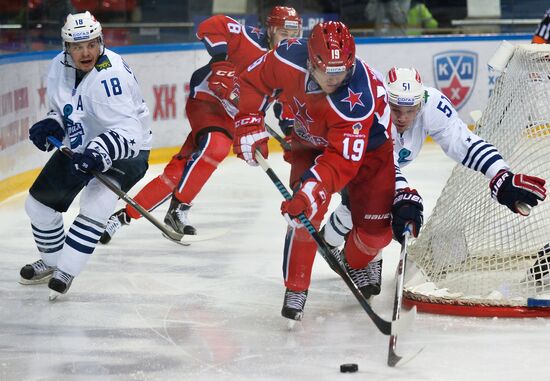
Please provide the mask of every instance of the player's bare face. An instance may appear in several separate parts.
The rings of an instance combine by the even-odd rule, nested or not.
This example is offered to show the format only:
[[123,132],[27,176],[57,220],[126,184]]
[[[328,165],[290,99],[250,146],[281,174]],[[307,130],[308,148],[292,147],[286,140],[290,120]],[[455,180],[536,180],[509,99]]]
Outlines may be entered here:
[[393,124],[396,126],[398,133],[402,133],[406,131],[412,124],[417,115],[421,105],[420,104],[413,106],[401,106],[395,105],[390,103],[391,116]]
[[272,45],[271,48],[273,48],[276,46],[283,40],[291,38],[296,38],[300,37],[300,31],[296,29],[297,30],[293,30],[282,28],[281,28],[274,27],[270,28],[270,40]]
[[97,39],[95,40],[76,43],[69,43],[69,53],[77,69],[82,71],[87,72],[91,71],[94,67],[99,57],[101,50],[101,45]]
[[342,84],[348,75],[348,70],[340,73],[334,73],[328,74],[323,71],[318,69],[314,69],[312,73],[314,78],[317,83],[326,94],[330,94],[337,90]]

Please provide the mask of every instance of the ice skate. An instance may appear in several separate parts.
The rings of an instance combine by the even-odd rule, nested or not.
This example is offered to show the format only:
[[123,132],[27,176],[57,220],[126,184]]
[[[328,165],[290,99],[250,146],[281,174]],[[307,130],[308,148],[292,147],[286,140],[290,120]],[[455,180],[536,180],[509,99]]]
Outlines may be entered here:
[[382,260],[372,261],[364,268],[358,269],[351,268],[345,259],[344,250],[342,250],[335,254],[335,256],[342,266],[343,265],[353,281],[365,298],[368,299],[372,296],[380,294],[381,288]]
[[124,208],[114,213],[109,219],[105,230],[99,240],[103,244],[109,243],[112,238],[117,231],[123,226],[129,224],[132,218],[126,213],[126,209]]
[[46,283],[51,278],[54,271],[56,267],[51,267],[45,264],[42,259],[41,259],[31,264],[28,264],[22,267],[20,271],[20,275],[21,277],[19,281],[20,284],[27,285]]
[[284,303],[281,311],[281,315],[286,318],[297,321],[301,320],[303,315],[303,311],[307,297],[308,290],[302,291],[294,291],[287,288],[285,292]]
[[48,284],[48,287],[51,289],[49,297],[50,301],[55,300],[58,296],[67,292],[71,285],[74,278],[75,277],[58,269],[56,269],[53,275]]
[[171,203],[164,220],[164,223],[175,231],[181,234],[186,235],[196,235],[196,229],[190,225],[188,215],[191,205],[183,203],[178,200],[174,197],[172,197]]

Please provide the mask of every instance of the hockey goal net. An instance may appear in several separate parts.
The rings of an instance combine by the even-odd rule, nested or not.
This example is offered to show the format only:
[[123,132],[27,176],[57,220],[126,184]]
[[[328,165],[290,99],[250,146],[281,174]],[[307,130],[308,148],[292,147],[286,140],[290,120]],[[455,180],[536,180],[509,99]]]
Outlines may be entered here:
[[[521,317],[526,316],[550,316],[550,307],[541,307],[550,303],[550,277],[548,273],[550,261],[550,199],[533,208],[528,218],[514,214],[491,198],[487,178],[458,164],[454,169],[437,202],[432,214],[418,237],[409,247],[408,277],[404,293],[405,304],[415,304],[419,311],[456,315]],[[497,147],[514,173],[524,173],[550,180],[550,45],[518,45],[497,82],[486,109],[476,125],[476,133]]]

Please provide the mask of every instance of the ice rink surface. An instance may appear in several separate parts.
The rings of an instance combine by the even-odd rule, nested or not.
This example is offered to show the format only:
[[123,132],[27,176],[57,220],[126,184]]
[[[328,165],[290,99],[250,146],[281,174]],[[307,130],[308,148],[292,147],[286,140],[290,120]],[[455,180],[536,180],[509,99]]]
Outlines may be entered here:
[[[167,241],[148,221],[141,219],[120,230],[110,244],[98,247],[80,276],[76,278],[69,292],[49,303],[47,285],[25,286],[18,284],[20,267],[39,258],[23,206],[26,194],[17,195],[0,204],[0,272],[0,380],[352,380],[522,380],[547,379],[550,372],[550,319],[498,319],[454,317],[420,314],[411,330],[399,337],[397,351],[404,356],[426,347],[415,359],[399,368],[389,368],[386,364],[388,338],[379,333],[346,286],[318,255],[303,320],[289,331],[286,320],[280,316],[284,290],[281,273],[282,251],[286,223],[279,213],[281,196],[261,169],[250,167],[235,158],[227,158],[195,201],[190,217],[199,232],[228,226],[231,232],[216,239],[183,247]],[[404,173],[424,198],[428,215],[454,164],[434,145],[428,145],[415,163],[404,169]],[[385,318],[391,319],[394,287],[394,273],[400,247],[393,242],[384,252],[383,292],[372,300],[373,308]],[[288,167],[279,154],[272,154],[269,161],[280,177],[286,179]],[[340,374],[338,365],[351,362],[359,364],[359,372],[352,374]],[[162,164],[150,167],[145,182],[162,172]],[[79,210],[73,207],[65,217],[66,230]],[[167,203],[153,213],[159,220],[164,219]]]

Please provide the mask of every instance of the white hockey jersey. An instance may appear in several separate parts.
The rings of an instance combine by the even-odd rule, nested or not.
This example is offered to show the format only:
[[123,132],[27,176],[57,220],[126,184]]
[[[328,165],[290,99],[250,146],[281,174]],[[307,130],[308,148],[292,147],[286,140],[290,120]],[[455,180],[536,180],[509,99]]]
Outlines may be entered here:
[[398,133],[396,127],[392,124],[392,134],[394,141],[394,153],[396,165],[396,189],[404,188],[408,186],[406,178],[401,174],[400,168],[406,166],[417,157],[427,136],[431,136],[436,143],[440,145],[444,152],[455,161],[471,169],[478,171],[491,178],[502,169],[509,169],[508,165],[495,147],[478,136],[468,129],[467,125],[461,120],[450,102],[439,90],[426,86],[425,103],[418,113],[411,127],[402,134]]
[[[93,70],[86,74],[75,89],[76,70],[63,64],[66,56],[63,52],[57,55],[50,64],[47,82],[48,101],[51,110],[58,114],[57,120],[62,120],[66,134],[64,143],[76,152],[82,152],[92,139],[107,150],[112,160],[124,159],[137,156],[140,150],[147,150],[151,148],[150,113],[144,101],[138,84],[130,68],[119,55],[105,48],[104,53],[98,60]],[[67,54],[67,62],[73,66],[71,58]]]

